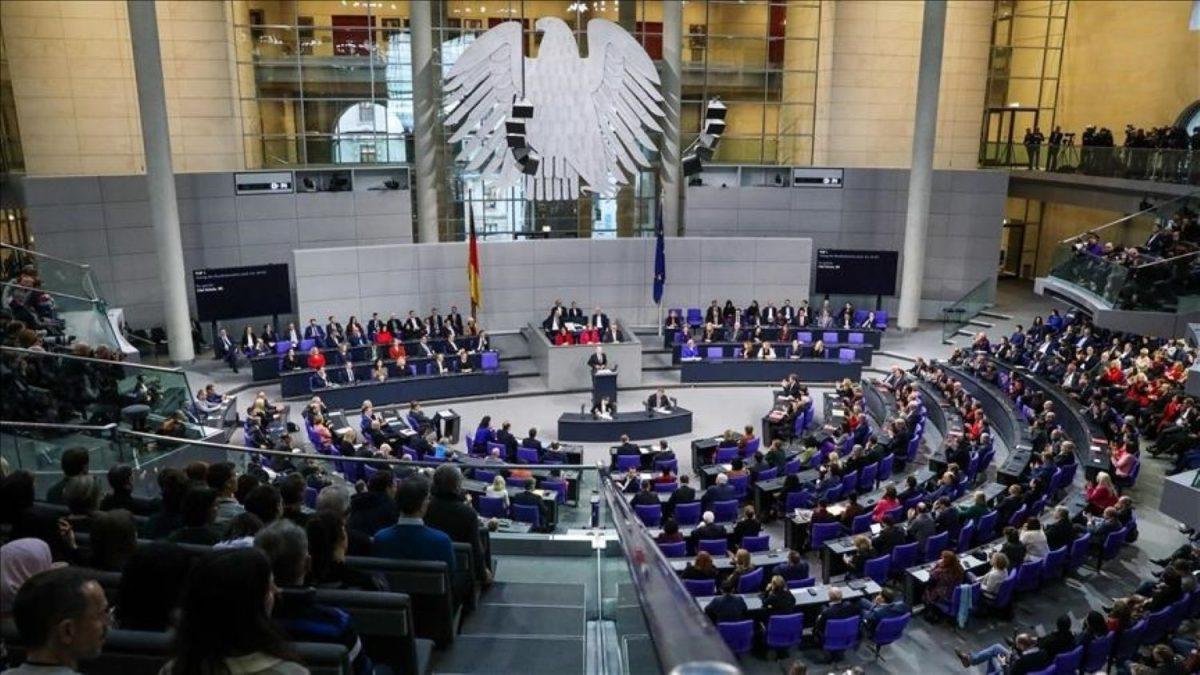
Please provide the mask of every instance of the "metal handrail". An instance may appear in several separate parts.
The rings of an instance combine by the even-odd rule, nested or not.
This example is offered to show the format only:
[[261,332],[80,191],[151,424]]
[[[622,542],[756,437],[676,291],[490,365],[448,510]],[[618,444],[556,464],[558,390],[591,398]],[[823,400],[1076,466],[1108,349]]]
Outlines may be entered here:
[[662,671],[668,673],[682,673],[735,674],[740,672],[737,660],[713,624],[699,607],[629,504],[609,480],[603,480],[601,485],[630,574]]
[[0,243],[0,248],[9,249],[37,257],[44,258],[64,263],[90,271],[92,267],[86,263],[82,263],[63,258],[40,252],[27,249],[6,243]]
[[96,298],[89,298],[60,291],[50,290],[42,288],[27,286],[11,281],[0,282],[2,286],[22,289],[35,292],[45,293],[52,296],[58,296],[75,300],[85,303],[94,305],[102,301]]
[[1133,268],[1135,270],[1172,262],[1179,261],[1183,259],[1200,255],[1200,250],[1198,250],[1168,258],[1162,259],[1138,265]]
[[170,368],[145,364],[138,362],[116,361],[80,356],[68,353],[40,351],[8,346],[0,346],[0,352],[14,352],[36,358],[59,358],[100,364],[108,366],[119,366],[163,372],[186,376],[186,372],[181,368]]
[[1060,241],[1059,244],[1067,244],[1085,237],[1090,234],[1098,232],[1105,229],[1159,209],[1178,201],[1196,198],[1200,198],[1200,192],[1182,195],[1127,215],[1113,221],[1088,230]]
[[[405,460],[383,457],[361,457],[343,456],[304,452],[292,452],[269,449],[252,448],[236,445],[219,443],[197,439],[184,439],[128,429],[118,428],[116,424],[94,425],[63,424],[0,420],[0,428],[28,428],[48,430],[58,430],[116,431],[117,434],[161,442],[172,445],[205,447],[213,449],[259,455],[290,457],[296,459],[378,464],[384,463],[394,465],[426,467],[435,467],[445,463],[464,465],[460,462],[439,462],[424,460]],[[599,470],[598,465],[578,464],[515,464],[506,462],[495,467],[506,469],[553,470]]]

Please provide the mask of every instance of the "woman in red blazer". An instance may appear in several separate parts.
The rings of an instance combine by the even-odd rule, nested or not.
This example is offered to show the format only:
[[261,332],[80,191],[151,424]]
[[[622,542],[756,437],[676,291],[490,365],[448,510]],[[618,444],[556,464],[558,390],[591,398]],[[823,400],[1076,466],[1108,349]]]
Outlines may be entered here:
[[555,333],[554,344],[558,346],[575,344],[574,338],[570,332],[564,326],[559,329],[558,333]]

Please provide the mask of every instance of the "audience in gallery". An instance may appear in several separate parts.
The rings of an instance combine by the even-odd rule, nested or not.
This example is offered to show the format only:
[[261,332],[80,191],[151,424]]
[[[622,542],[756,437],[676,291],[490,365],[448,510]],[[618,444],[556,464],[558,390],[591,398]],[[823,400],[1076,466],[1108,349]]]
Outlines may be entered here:
[[1117,306],[1128,309],[1171,310],[1177,305],[1179,296],[1193,295],[1200,291],[1200,256],[1194,255],[1200,248],[1200,222],[1195,205],[1185,201],[1181,206],[1172,207],[1170,215],[1156,219],[1155,228],[1140,246],[1128,246],[1110,241],[1103,242],[1098,232],[1090,230],[1068,240],[1074,254],[1056,267],[1052,274],[1112,299]]
[[[1200,168],[1195,160],[1196,153],[1200,152],[1200,126],[1187,129],[1178,125],[1155,126],[1148,129],[1126,124],[1122,146],[1115,147],[1114,134],[1108,127],[1088,125],[1080,135],[1079,153],[1077,158],[1067,149],[1073,149],[1075,132],[1062,132],[1061,126],[1056,126],[1047,138],[1038,127],[1026,128],[1022,140],[1029,168],[1050,171],[1119,176],[1126,178],[1200,184]],[[1047,146],[1045,163],[1041,162],[1041,148],[1044,142]]]
[[[957,349],[948,362],[967,368],[988,382],[999,383],[999,369],[989,359],[1025,368],[1027,372],[1057,385],[1085,408],[1084,416],[1105,437],[1118,480],[1128,481],[1140,457],[1143,440],[1150,455],[1174,457],[1173,472],[1200,466],[1200,415],[1195,398],[1183,391],[1188,369],[1195,363],[1196,350],[1182,340],[1165,340],[1115,332],[1095,327],[1089,319],[1073,311],[1063,315],[1054,310],[1047,319],[1036,318],[1028,329],[1018,325],[1015,331],[993,343],[983,332],[975,338],[971,349]],[[1034,421],[1034,449],[1039,449],[1054,437],[1054,403],[1039,392],[1028,390],[1019,376],[1008,380],[1006,393],[1019,404],[1026,417]],[[1113,501],[1111,485],[1098,491],[1097,512]],[[916,370],[927,370],[935,367],[920,362]]]
[[[833,306],[829,299],[825,297],[818,306],[811,306],[806,298],[796,307],[789,298],[779,307],[769,302],[761,309],[756,299],[744,308],[735,306],[732,300],[727,300],[722,307],[715,298],[704,312],[699,324],[673,309],[669,310],[664,322],[664,328],[669,331],[682,331],[685,335],[684,341],[692,337],[705,342],[739,342],[743,339],[760,340],[766,335],[762,329],[776,329],[769,334],[774,342],[790,342],[795,328],[849,329],[872,330],[885,328],[884,317],[873,310],[856,309],[852,303],[847,302],[839,308]],[[693,334],[695,328],[699,333]]]

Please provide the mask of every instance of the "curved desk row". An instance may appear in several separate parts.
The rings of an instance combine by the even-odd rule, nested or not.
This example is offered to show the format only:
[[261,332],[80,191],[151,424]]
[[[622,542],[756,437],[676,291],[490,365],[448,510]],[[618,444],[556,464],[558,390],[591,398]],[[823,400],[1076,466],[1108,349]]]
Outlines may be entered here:
[[[824,329],[807,326],[799,329],[792,327],[790,336],[783,342],[790,342],[794,337],[798,337],[803,342],[811,343],[819,339],[825,342],[827,346],[834,344],[850,344],[859,339],[858,337],[851,338],[850,335],[860,335],[863,343],[878,349],[881,345],[882,331],[865,329]],[[680,342],[676,342],[675,335],[681,335],[681,331],[676,329],[664,328],[664,348],[670,348],[687,341],[681,337]],[[770,341],[778,341],[781,328],[763,326],[762,331],[762,339]],[[744,328],[744,334],[753,337],[753,328]],[[693,338],[699,338],[698,334],[693,334]]]
[[[301,370],[287,371],[280,375],[281,397],[291,398],[309,395],[314,392],[311,380],[315,370],[305,368]],[[403,373],[394,361],[385,362],[389,379],[401,379],[421,375],[432,375],[433,359],[425,357],[407,359],[408,371]],[[486,352],[482,354],[468,354],[472,369],[491,372],[497,369],[499,361],[497,352]],[[370,362],[353,363],[356,382],[365,383],[372,379],[374,364]],[[336,384],[343,384],[343,364],[331,364],[326,366],[326,371],[330,381]],[[461,369],[457,356],[444,357],[444,363],[448,369],[456,373]]]
[[1010,377],[1018,377],[1029,387],[1040,391],[1052,402],[1057,421],[1062,427],[1065,434],[1076,445],[1076,458],[1088,479],[1093,479],[1098,472],[1111,472],[1112,468],[1111,461],[1106,448],[1100,448],[1101,443],[1106,446],[1103,432],[1095,428],[1080,410],[1079,404],[1060,388],[1051,382],[1012,365],[992,358],[991,363]]
[[861,380],[862,362],[834,359],[708,360],[686,361],[681,364],[681,382],[687,383],[712,382],[764,382],[777,383],[793,373],[797,374],[802,382],[836,382],[844,379]]
[[927,401],[926,406],[928,420],[937,428],[943,439],[942,445],[929,453],[929,466],[940,472],[945,470],[947,465],[945,441],[952,436],[957,436],[963,434],[963,425],[961,415],[949,403],[935,386],[923,380],[917,380],[917,387],[921,391],[923,399]]
[[457,373],[435,376],[421,376],[391,379],[383,382],[369,382],[348,386],[332,387],[314,391],[330,409],[341,408],[348,409],[359,408],[364,400],[369,400],[377,406],[418,400],[422,401],[507,393],[509,389],[509,378],[507,370],[488,372]]
[[[863,344],[846,344],[826,345],[826,357],[812,357],[812,343],[800,345],[797,359],[830,359],[837,358],[860,361],[865,365],[871,365],[874,347]],[[696,347],[702,359],[712,360],[721,359],[742,359],[743,344],[739,342],[713,342],[711,343],[698,343]],[[777,359],[793,359],[793,352],[789,343],[776,343],[772,343]],[[675,345],[672,350],[672,365],[679,365],[683,360],[681,356],[682,345]]]
[[[249,358],[252,374],[252,381],[257,382],[275,379],[280,376],[282,361],[291,343],[287,341],[280,341],[276,346],[275,354]],[[363,345],[350,348],[351,360],[355,363],[373,361],[376,355],[386,356],[389,345]],[[304,340],[296,345],[297,355],[302,361],[306,359],[310,348],[317,343],[312,340]],[[473,351],[479,338],[473,337],[461,337],[455,342],[459,347]],[[337,361],[338,348],[323,348],[319,350],[324,355],[331,366]],[[434,351],[445,353],[447,340],[439,338],[427,342]],[[402,341],[407,353],[414,354],[419,350],[419,340]]]
[[950,375],[961,382],[966,392],[980,402],[992,428],[1004,442],[1009,451],[1006,461],[997,471],[997,480],[1005,484],[1020,482],[1022,475],[1026,471],[1032,455],[1032,445],[1029,424],[1004,393],[995,386],[980,379],[963,369],[945,364],[940,364]]
[[895,418],[899,413],[894,393],[874,382],[863,381],[862,386],[866,412],[878,423],[882,426],[886,426],[887,422]]
[[642,411],[617,413],[611,420],[596,418],[586,413],[563,413],[558,420],[558,432],[557,436],[560,441],[580,442],[612,442],[619,441],[622,435],[627,435],[630,440],[653,440],[690,433],[692,429],[692,413],[688,410],[677,407],[669,413],[649,413]]

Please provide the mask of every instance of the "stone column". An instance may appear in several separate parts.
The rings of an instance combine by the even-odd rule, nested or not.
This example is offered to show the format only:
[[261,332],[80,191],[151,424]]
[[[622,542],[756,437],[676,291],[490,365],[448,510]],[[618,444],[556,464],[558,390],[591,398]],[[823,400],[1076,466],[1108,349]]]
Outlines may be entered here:
[[897,324],[901,330],[916,330],[919,321],[933,171],[932,166],[934,152],[945,25],[947,8],[945,0],[926,0],[924,7],[911,164],[909,180],[900,299]]
[[420,1],[410,3],[411,53],[412,52],[414,116],[413,128],[414,154],[411,165],[415,174],[415,195],[417,210],[417,241],[421,243],[439,242],[438,194],[437,183],[439,154],[436,147],[435,130],[437,123],[437,69],[434,64],[432,2]]
[[155,241],[155,254],[159,267],[170,359],[175,364],[191,363],[195,357],[188,306],[186,276],[172,159],[155,1],[147,0],[128,0],[127,5],[152,222]]
[[664,100],[663,136],[662,140],[660,186],[663,209],[664,232],[666,236],[678,236],[683,233],[682,212],[682,186],[680,118],[681,102],[682,26],[682,2],[662,2],[663,22],[663,48],[662,93]]

